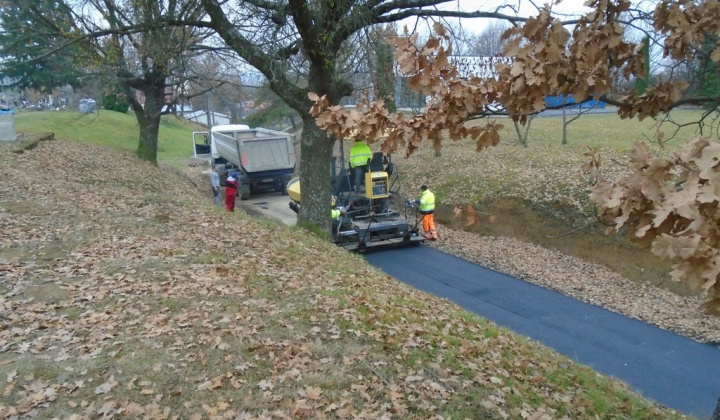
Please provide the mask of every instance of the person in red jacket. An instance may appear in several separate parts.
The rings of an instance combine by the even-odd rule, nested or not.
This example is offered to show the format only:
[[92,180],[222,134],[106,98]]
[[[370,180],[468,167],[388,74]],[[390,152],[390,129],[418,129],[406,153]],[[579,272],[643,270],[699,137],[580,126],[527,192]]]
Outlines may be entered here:
[[227,178],[226,183],[225,197],[226,207],[227,211],[234,212],[235,208],[235,200],[237,193],[238,188],[237,173],[234,172]]

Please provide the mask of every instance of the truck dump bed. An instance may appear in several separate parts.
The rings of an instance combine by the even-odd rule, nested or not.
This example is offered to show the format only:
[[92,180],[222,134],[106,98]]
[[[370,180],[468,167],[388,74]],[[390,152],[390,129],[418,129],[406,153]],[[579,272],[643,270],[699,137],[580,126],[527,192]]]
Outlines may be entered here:
[[291,170],[295,168],[295,153],[291,135],[287,133],[259,128],[239,130],[224,130],[222,126],[213,127],[212,135],[213,145],[212,155],[216,159],[221,157],[238,167],[242,167],[247,174],[281,170]]

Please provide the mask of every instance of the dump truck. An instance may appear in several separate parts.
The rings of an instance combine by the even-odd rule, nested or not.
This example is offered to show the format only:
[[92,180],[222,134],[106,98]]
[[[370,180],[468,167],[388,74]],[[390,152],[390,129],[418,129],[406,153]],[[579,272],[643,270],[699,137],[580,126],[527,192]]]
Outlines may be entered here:
[[261,190],[271,189],[287,195],[286,187],[295,172],[296,161],[292,134],[261,128],[250,128],[246,125],[233,124],[213,126],[209,131],[193,132],[194,152],[194,157],[209,157],[213,166],[217,164],[222,184],[230,173],[237,172],[239,184],[239,197],[244,200],[249,198],[251,193]]

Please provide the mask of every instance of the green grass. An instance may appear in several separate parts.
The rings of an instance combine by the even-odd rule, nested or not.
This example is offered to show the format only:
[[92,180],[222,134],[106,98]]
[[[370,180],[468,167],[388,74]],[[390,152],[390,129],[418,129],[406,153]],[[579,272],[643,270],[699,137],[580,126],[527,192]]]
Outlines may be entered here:
[[[678,150],[690,139],[699,134],[698,126],[691,124],[675,132],[678,127],[666,121],[661,124],[654,120],[621,119],[615,114],[584,115],[568,126],[568,144],[562,145],[562,117],[539,117],[532,120],[527,148],[519,146],[512,122],[508,119],[499,119],[504,127],[500,132],[501,140],[499,145],[476,152],[472,140],[444,141],[441,157],[437,157],[427,141],[408,159],[396,153],[394,160],[402,170],[404,191],[412,191],[424,182],[429,182],[441,204],[480,204],[495,197],[516,197],[538,203],[550,203],[567,201],[581,212],[587,210],[586,190],[592,179],[580,169],[590,158],[584,155],[589,147],[601,149],[603,174],[612,176],[624,170],[624,154],[630,151],[635,141],[647,141],[657,155],[666,155]],[[677,110],[670,115],[675,124],[688,124],[703,117],[701,110]],[[718,133],[707,126],[703,134],[716,138]],[[658,139],[658,131],[664,132],[663,150]],[[469,124],[484,124],[483,119]],[[428,171],[428,162],[433,169]]]
[[[15,116],[16,132],[40,133],[53,132],[56,138],[73,140],[133,152],[137,149],[139,138],[139,127],[133,113],[129,112],[125,114],[101,109],[98,113],[87,114],[71,111],[32,111],[18,112]],[[193,153],[192,146],[192,132],[203,130],[198,125],[170,115],[162,116],[158,142],[158,161],[174,161],[187,158]]]
[[[664,136],[664,146],[671,150],[678,149],[689,139],[701,133],[696,125],[679,128],[678,126],[696,121],[703,115],[701,110],[677,110],[670,113],[670,121],[660,122],[661,117],[657,119],[647,118],[642,121],[635,119],[621,119],[616,113],[584,115],[568,125],[567,139],[569,148],[587,146],[613,149],[621,153],[629,151],[636,140],[645,141],[655,145],[659,144],[657,137],[658,132],[662,132]],[[555,145],[560,146],[562,138],[562,117],[541,117],[532,120],[528,139],[528,144]],[[510,120],[504,119],[499,121],[505,126],[501,132],[502,142],[517,143],[517,137],[513,124]],[[703,135],[717,138],[717,131],[709,126],[703,130]],[[573,117],[568,113],[568,119]]]

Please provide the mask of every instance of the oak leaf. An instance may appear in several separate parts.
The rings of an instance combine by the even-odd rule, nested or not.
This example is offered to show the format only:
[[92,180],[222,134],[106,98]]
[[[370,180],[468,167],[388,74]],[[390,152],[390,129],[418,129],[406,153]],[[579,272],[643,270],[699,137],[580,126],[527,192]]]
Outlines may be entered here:
[[96,387],[94,391],[94,393],[100,395],[100,394],[104,394],[109,392],[119,384],[115,381],[113,376],[111,376],[109,380],[101,385]]

